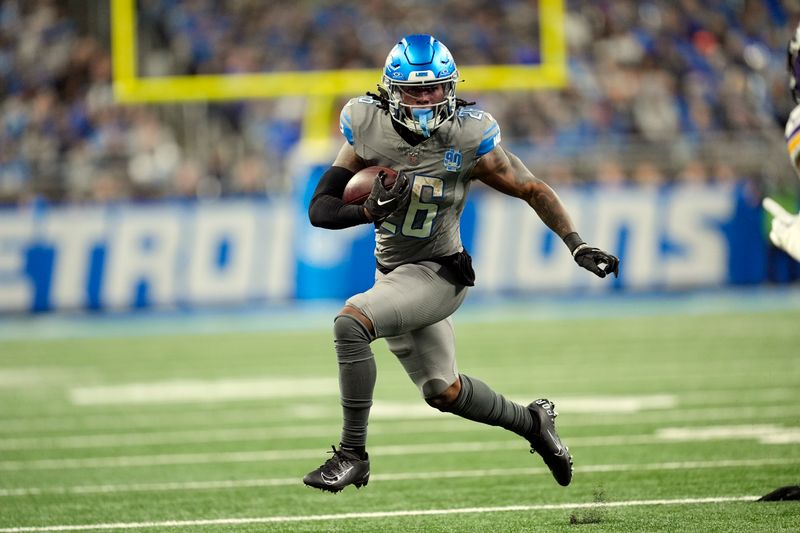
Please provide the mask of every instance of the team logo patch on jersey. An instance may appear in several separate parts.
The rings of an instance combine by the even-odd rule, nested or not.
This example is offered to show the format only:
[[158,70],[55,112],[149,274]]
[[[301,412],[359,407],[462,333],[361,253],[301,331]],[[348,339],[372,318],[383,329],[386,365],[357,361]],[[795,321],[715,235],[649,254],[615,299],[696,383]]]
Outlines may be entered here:
[[462,155],[460,151],[455,150],[455,148],[450,148],[444,155],[443,163],[446,170],[450,172],[454,172],[459,170],[462,165]]

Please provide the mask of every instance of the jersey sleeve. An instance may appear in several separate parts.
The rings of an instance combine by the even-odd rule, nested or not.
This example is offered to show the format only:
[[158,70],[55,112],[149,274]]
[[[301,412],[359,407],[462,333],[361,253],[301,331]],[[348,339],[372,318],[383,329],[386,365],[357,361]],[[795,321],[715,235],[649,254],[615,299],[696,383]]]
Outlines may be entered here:
[[354,145],[354,138],[352,116],[353,100],[350,100],[343,108],[340,114],[339,129],[342,134],[350,145]]
[[796,106],[791,113],[786,125],[785,136],[788,152],[793,166],[800,177],[800,106]]
[[476,153],[476,158],[484,155],[494,149],[501,142],[501,135],[499,126],[495,119],[488,113],[483,112],[482,123],[483,132]]

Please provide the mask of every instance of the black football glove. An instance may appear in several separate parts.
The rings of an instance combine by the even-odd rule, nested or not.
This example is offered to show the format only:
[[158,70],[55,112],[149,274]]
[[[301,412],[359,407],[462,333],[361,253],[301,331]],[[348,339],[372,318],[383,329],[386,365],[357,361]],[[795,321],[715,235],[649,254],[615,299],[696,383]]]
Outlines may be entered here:
[[381,224],[387,217],[397,210],[405,207],[409,203],[411,189],[406,174],[401,172],[397,177],[391,188],[387,189],[384,184],[386,173],[382,171],[376,177],[370,194],[363,204],[365,209],[368,211],[374,223],[377,225]]
[[583,243],[576,248],[573,252],[573,256],[577,264],[587,270],[602,278],[613,273],[615,277],[618,277],[619,267],[619,259],[615,256],[599,249]]

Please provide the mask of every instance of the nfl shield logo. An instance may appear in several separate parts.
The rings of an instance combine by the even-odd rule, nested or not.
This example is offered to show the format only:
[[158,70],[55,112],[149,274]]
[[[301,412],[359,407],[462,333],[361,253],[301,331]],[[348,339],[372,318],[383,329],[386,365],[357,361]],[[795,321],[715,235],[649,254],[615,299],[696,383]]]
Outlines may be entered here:
[[445,153],[443,162],[445,169],[449,172],[453,172],[457,171],[461,168],[462,162],[462,155],[460,151],[455,150],[455,148],[451,148]]

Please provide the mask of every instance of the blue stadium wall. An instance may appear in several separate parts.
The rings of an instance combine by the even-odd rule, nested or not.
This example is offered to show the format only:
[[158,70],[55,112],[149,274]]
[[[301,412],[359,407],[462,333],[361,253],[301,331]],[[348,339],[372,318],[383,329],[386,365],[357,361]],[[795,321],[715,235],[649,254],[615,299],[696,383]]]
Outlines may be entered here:
[[[374,271],[372,227],[367,225],[334,232],[312,227],[307,222],[306,209],[315,177],[295,197],[230,199],[214,202],[172,201],[84,206],[46,206],[0,209],[0,312],[36,312],[67,309],[104,310],[195,307],[318,299],[343,299],[370,286]],[[586,241],[617,252],[622,259],[621,276],[609,284],[576,267],[561,241],[551,233],[525,203],[475,186],[462,218],[462,238],[473,256],[478,279],[475,293],[494,295],[578,292],[678,290],[791,281],[798,277],[798,264],[770,246],[765,236],[765,221],[757,198],[751,198],[745,184],[695,186],[687,185],[656,188],[605,188],[598,186],[558,189]]]

